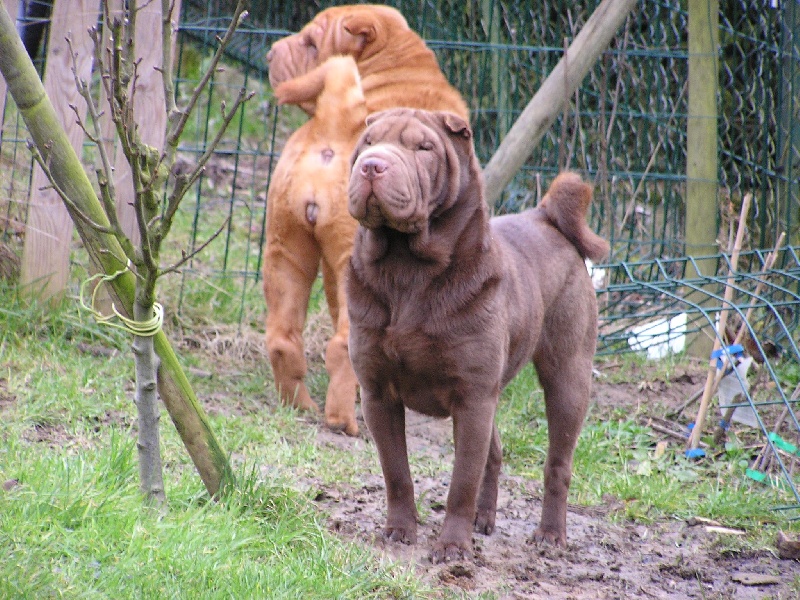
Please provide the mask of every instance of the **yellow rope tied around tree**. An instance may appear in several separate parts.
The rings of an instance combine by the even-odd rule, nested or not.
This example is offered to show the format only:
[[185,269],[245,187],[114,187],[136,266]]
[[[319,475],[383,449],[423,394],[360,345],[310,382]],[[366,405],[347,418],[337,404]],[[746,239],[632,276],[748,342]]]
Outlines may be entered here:
[[[137,321],[129,318],[119,312],[113,302],[111,306],[112,314],[107,316],[95,309],[96,298],[100,285],[96,285],[92,293],[90,305],[85,302],[85,289],[88,284],[97,280],[103,283],[112,281],[121,274],[128,270],[128,266],[110,275],[99,273],[87,279],[81,284],[79,300],[82,308],[90,312],[99,324],[123,330],[136,336],[147,337],[155,336],[161,329],[164,321],[164,313],[163,306],[157,302],[153,304],[154,317],[145,321]],[[113,322],[117,318],[121,323]]]

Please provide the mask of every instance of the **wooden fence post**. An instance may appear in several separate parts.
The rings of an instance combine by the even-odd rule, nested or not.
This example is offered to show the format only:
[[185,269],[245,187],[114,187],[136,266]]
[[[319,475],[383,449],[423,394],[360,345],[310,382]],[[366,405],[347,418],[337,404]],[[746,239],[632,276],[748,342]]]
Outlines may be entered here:
[[[689,73],[687,135],[687,179],[685,223],[685,243],[687,256],[699,256],[716,254],[719,250],[717,244],[719,205],[718,166],[718,132],[717,109],[719,28],[719,11],[718,0],[689,0],[688,48],[689,54]],[[689,340],[689,351],[696,356],[707,358],[711,349],[712,337],[702,331]],[[699,261],[698,265],[708,275],[714,276],[715,261]],[[695,277],[698,273],[688,272],[687,277]]]
[[[52,99],[60,120],[73,147],[80,157],[85,134],[76,121],[76,117],[69,104],[75,105],[81,115],[85,115],[86,107],[76,88],[73,72],[73,60],[65,38],[69,33],[77,58],[76,63],[79,76],[87,80],[91,73],[93,49],[87,30],[98,22],[98,0],[57,0],[53,6],[45,75],[45,87],[48,97]],[[45,299],[55,298],[63,294],[68,279],[70,246],[73,224],[58,194],[48,187],[47,177],[38,165],[34,167],[21,272],[21,284],[25,293]]]

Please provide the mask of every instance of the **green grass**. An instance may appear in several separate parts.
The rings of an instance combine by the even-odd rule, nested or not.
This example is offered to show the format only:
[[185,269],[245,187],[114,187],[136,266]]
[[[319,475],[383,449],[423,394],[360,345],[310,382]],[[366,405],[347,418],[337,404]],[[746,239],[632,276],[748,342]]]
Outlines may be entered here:
[[[124,335],[104,332],[80,315],[69,300],[52,312],[23,306],[10,289],[0,289],[0,482],[10,489],[0,492],[0,541],[5,557],[0,563],[0,597],[5,598],[384,598],[418,598],[431,594],[409,568],[386,562],[361,545],[354,545],[330,535],[312,501],[318,486],[331,481],[355,481],[359,467],[344,453],[323,449],[315,444],[315,431],[293,411],[268,407],[270,391],[263,388],[264,373],[244,374],[234,390],[227,378],[201,378],[194,383],[204,398],[243,397],[241,411],[210,411],[212,425],[235,465],[239,486],[222,502],[211,504],[169,419],[163,414],[162,436],[168,506],[162,513],[145,507],[139,494],[131,381],[133,370]],[[85,348],[116,347],[123,351],[107,357],[76,349],[79,343]],[[193,359],[202,368],[204,359]]]
[[[699,462],[684,457],[680,443],[671,443],[663,453],[657,449],[657,435],[648,427],[639,423],[639,415],[626,408],[602,412],[591,406],[576,451],[569,501],[584,505],[602,504],[607,494],[622,502],[622,508],[615,513],[615,518],[644,523],[673,518],[682,519],[694,516],[713,518],[731,526],[743,527],[757,536],[773,539],[777,521],[785,529],[800,530],[797,522],[785,521],[774,507],[793,503],[787,494],[747,479],[744,472],[749,463],[749,454],[735,438],[723,448],[710,450],[706,459]],[[527,367],[507,389],[499,409],[498,419],[507,470],[540,480],[547,446],[547,432],[543,396],[532,367]],[[660,368],[668,370],[675,366],[665,361]],[[636,361],[634,356],[625,360]]]
[[[363,544],[355,545],[329,534],[313,500],[320,489],[362,485],[365,474],[379,475],[378,460],[371,446],[358,453],[316,443],[317,429],[296,412],[278,406],[264,357],[241,360],[222,349],[214,352],[183,343],[181,354],[219,440],[231,456],[239,486],[223,502],[210,503],[179,438],[165,413],[161,427],[168,506],[162,513],[145,507],[138,491],[134,408],[131,400],[133,369],[125,334],[103,330],[79,312],[71,298],[52,311],[23,305],[12,289],[0,288],[0,478],[10,489],[0,492],[0,544],[6,555],[0,563],[0,598],[170,597],[179,598],[411,598],[452,596],[452,591],[428,588],[411,568],[386,561]],[[749,454],[734,443],[699,463],[685,460],[675,446],[658,455],[654,434],[629,411],[592,408],[578,446],[570,502],[585,505],[603,504],[611,494],[620,506],[608,517],[621,522],[645,523],[703,515],[749,531],[719,551],[734,553],[771,546],[777,529],[799,530],[771,508],[785,500],[777,490],[748,481],[743,474]],[[528,367],[506,390],[498,414],[507,472],[539,481],[548,441],[542,396],[533,369]],[[439,463],[412,455],[413,472],[434,474],[450,468],[449,456]],[[326,376],[313,360],[311,385],[324,391]],[[98,355],[101,348],[117,349],[112,356]],[[665,374],[676,365],[664,363]]]

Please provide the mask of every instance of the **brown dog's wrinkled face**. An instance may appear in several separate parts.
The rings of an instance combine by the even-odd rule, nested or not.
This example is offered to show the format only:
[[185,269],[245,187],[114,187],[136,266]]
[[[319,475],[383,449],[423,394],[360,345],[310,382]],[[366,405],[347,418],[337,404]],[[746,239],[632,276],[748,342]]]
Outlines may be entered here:
[[381,40],[386,40],[388,32],[408,29],[407,22],[399,12],[389,7],[365,5],[344,6],[332,7],[321,12],[297,33],[286,37],[274,43],[267,55],[270,82],[273,88],[280,83],[304,74],[315,68],[334,55],[350,55],[357,59],[370,48],[370,51],[378,51],[370,47]]
[[384,226],[405,233],[419,233],[425,228],[428,221],[438,208],[451,204],[459,193],[460,163],[456,140],[469,140],[471,135],[467,123],[453,114],[405,109],[394,109],[370,116],[367,120],[368,127],[359,140],[354,153],[349,188],[349,212],[364,228],[375,229]]

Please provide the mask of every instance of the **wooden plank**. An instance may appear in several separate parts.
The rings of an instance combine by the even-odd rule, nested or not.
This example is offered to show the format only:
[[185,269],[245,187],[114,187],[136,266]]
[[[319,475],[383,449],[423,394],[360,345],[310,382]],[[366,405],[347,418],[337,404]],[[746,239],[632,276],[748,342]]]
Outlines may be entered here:
[[[84,135],[69,104],[77,106],[81,114],[85,114],[85,103],[77,91],[72,70],[73,62],[65,37],[71,35],[73,48],[77,55],[76,63],[79,76],[88,80],[92,65],[92,43],[87,33],[88,28],[96,24],[98,16],[98,0],[57,0],[53,8],[44,83],[47,94],[51,100],[72,145],[80,157]],[[48,299],[62,295],[65,289],[69,271],[69,258],[73,224],[62,201],[52,189],[41,189],[49,185],[43,170],[36,165],[33,176],[22,265],[21,282],[26,293]]]
[[[3,136],[3,132],[7,90],[7,85],[4,78],[0,76],[0,141]],[[4,5],[12,19],[16,17],[18,6],[18,0],[5,0]]]
[[[141,60],[138,70],[138,77],[135,93],[134,117],[137,123],[142,142],[158,149],[163,149],[167,117],[162,79],[160,69],[163,57],[161,39],[162,26],[161,3],[151,2],[138,12],[136,26],[136,54]],[[118,148],[115,155],[115,182],[117,197],[117,213],[123,230],[135,245],[139,243],[140,237],[133,208],[134,192],[130,168],[122,150]],[[180,0],[175,0],[173,12],[173,20],[176,24],[180,14]]]

